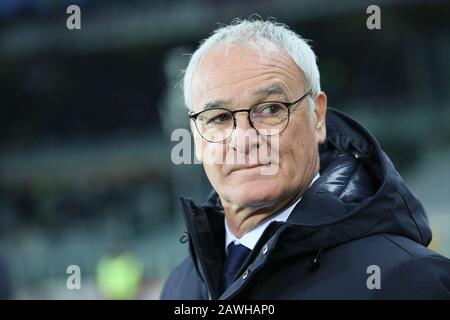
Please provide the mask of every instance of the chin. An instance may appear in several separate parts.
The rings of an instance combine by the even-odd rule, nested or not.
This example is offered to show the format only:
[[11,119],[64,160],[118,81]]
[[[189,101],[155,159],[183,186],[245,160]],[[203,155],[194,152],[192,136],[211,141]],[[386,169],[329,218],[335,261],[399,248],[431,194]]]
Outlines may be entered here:
[[235,186],[234,188],[228,191],[231,196],[229,198],[232,202],[241,206],[251,206],[256,205],[260,203],[272,201],[278,197],[277,189],[272,187],[272,183],[259,180],[250,180],[252,181],[247,181]]

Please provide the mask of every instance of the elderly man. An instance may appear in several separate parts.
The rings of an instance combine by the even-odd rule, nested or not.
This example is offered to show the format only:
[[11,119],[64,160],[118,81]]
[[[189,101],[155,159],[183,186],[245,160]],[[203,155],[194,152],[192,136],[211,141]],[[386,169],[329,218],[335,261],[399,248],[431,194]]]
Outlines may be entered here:
[[327,108],[327,98],[320,88],[320,78],[315,55],[307,43],[298,35],[284,26],[271,21],[243,20],[218,29],[213,35],[204,41],[191,58],[184,77],[184,93],[196,145],[196,152],[214,189],[206,203],[201,206],[186,198],[181,199],[187,225],[190,255],[170,276],[162,290],[161,299],[307,299],[450,298],[450,261],[426,247],[432,238],[423,207],[407,188],[391,162],[376,140],[362,125],[341,112]]

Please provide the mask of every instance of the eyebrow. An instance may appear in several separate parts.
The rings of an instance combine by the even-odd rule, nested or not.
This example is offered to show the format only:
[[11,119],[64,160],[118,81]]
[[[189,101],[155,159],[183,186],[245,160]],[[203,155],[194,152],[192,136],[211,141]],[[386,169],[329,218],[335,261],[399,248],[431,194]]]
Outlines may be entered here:
[[220,99],[218,100],[214,100],[207,103],[205,105],[202,110],[204,110],[214,108],[223,108],[231,104],[231,100],[226,100]]
[[287,99],[287,96],[284,89],[279,85],[277,84],[271,84],[269,86],[258,90],[253,93],[254,96],[258,96],[266,98],[273,95],[280,95]]

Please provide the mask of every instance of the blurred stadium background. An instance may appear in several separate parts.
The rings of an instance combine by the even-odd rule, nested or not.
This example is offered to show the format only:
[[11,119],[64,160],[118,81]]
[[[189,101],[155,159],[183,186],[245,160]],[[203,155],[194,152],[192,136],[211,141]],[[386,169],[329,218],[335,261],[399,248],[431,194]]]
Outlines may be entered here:
[[[179,241],[184,229],[178,197],[184,194],[201,202],[211,189],[199,165],[173,165],[170,159],[171,148],[177,143],[170,140],[171,130],[188,125],[181,97],[180,73],[199,40],[205,38],[220,23],[228,23],[235,17],[244,18],[255,12],[265,18],[273,16],[313,42],[319,61],[323,89],[328,95],[330,105],[351,114],[373,131],[414,193],[422,200],[428,212],[434,235],[431,246],[440,253],[450,257],[450,1],[318,1],[273,0],[263,1],[213,0],[132,0],[126,1],[76,0],[0,0],[0,292],[1,298],[74,299],[129,298],[156,299],[165,276],[187,255],[187,247]],[[374,3],[381,7],[382,30],[369,31],[366,27],[366,7]],[[66,27],[66,6],[77,3],[81,9],[81,30],[69,31]],[[81,267],[81,290],[68,290],[66,268],[73,264]]]

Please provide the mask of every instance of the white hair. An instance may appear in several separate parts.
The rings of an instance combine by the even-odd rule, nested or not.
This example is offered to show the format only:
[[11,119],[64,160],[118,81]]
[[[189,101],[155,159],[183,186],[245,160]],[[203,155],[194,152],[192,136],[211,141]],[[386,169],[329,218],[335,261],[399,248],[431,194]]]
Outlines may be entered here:
[[193,75],[202,58],[210,49],[219,45],[224,45],[226,51],[232,45],[238,45],[255,49],[260,51],[266,49],[280,49],[286,52],[303,72],[306,84],[306,89],[310,91],[312,96],[316,96],[320,91],[320,76],[318,67],[316,62],[317,58],[307,41],[290,29],[285,25],[269,20],[253,19],[251,18],[246,20],[236,19],[229,25],[216,29],[210,37],[202,41],[200,45],[193,54],[185,71],[183,80],[184,100],[188,109],[193,110],[191,100]]

